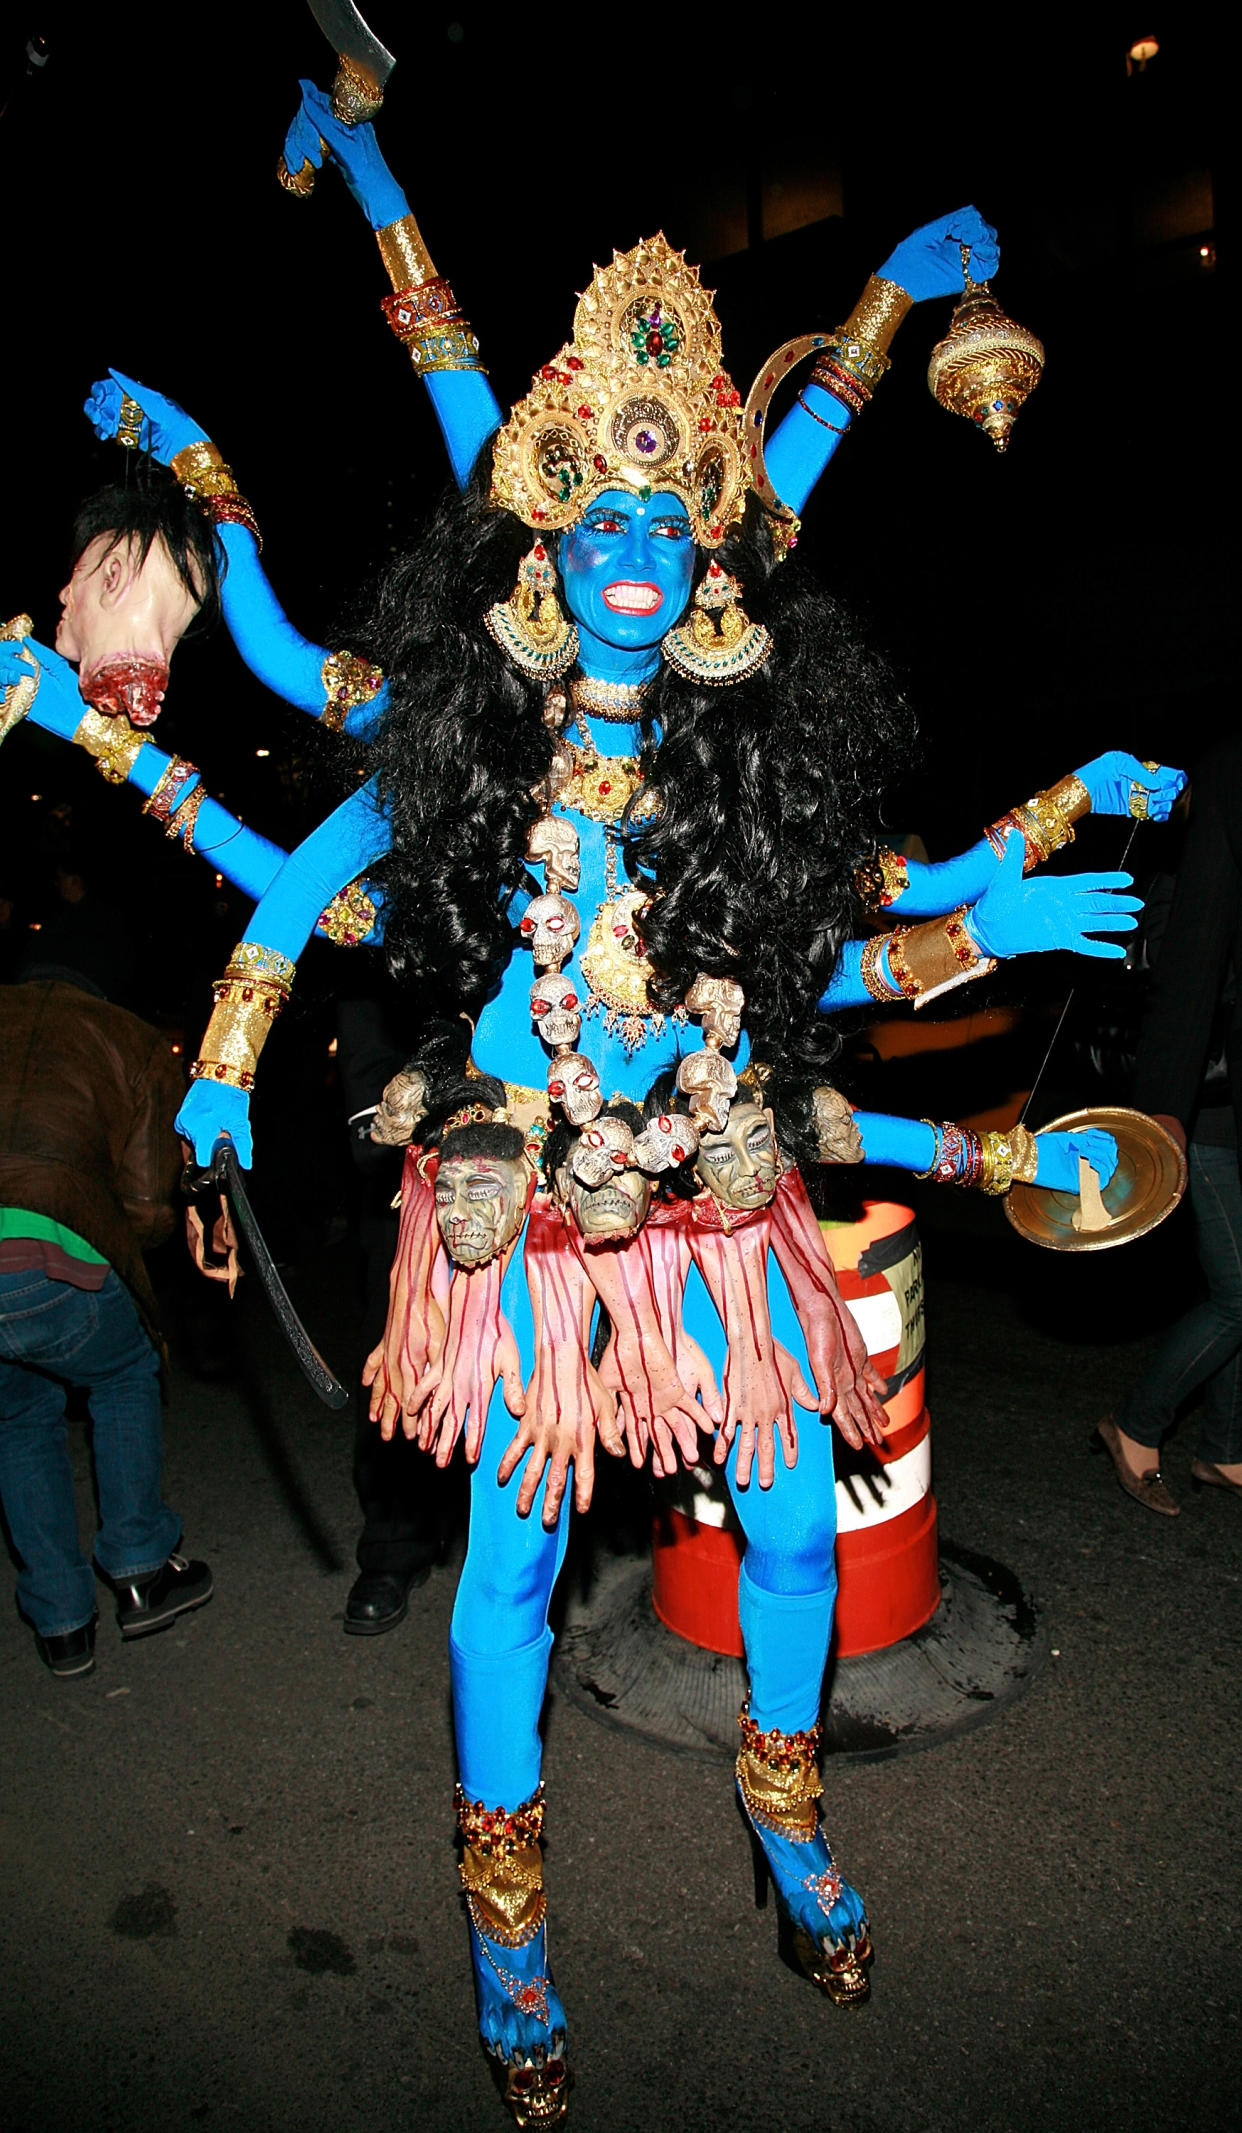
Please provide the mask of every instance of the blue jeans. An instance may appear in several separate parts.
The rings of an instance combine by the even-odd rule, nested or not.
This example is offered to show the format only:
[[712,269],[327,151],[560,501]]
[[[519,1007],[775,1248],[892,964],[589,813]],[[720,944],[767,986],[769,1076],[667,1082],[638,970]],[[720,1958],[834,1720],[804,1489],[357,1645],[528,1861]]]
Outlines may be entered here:
[[1237,1150],[1192,1142],[1187,1154],[1199,1262],[1209,1293],[1162,1337],[1146,1371],[1117,1420],[1124,1432],[1140,1443],[1156,1449],[1174,1424],[1178,1407],[1200,1386],[1203,1392],[1197,1455],[1210,1463],[1231,1464],[1242,1460],[1242,1177]]
[[111,1270],[96,1294],[51,1279],[38,1270],[0,1272],[0,1499],[21,1565],[17,1589],[21,1611],[42,1636],[61,1635],[89,1623],[95,1615],[95,1577],[80,1548],[65,1412],[67,1386],[85,1387],[93,1425],[93,1450],[101,1521],[94,1558],[105,1575],[121,1581],[161,1569],[180,1536],[180,1520],[161,1500],[162,1426],[158,1354],[123,1283]]

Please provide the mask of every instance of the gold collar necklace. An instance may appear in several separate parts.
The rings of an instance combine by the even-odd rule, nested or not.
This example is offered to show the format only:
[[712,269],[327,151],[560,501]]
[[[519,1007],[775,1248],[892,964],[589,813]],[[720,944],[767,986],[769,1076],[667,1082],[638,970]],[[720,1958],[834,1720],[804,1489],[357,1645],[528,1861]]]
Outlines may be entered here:
[[574,713],[589,715],[610,723],[633,724],[640,716],[643,701],[650,687],[650,682],[635,683],[602,681],[580,674],[569,681],[568,686]]

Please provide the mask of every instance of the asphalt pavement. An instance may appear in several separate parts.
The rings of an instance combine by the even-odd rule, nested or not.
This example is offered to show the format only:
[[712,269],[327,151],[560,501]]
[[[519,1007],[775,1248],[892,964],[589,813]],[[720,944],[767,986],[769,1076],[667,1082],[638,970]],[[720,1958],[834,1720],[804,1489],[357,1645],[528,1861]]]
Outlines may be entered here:
[[[1053,1655],[1030,1691],[987,1723],[918,1754],[828,1768],[824,1818],[843,1870],[867,1892],[877,1952],[869,2006],[837,2010],[777,1963],[775,1912],[754,1910],[749,1856],[725,1764],[681,1757],[605,1727],[554,1693],[547,1721],[547,1859],[553,1964],[568,2011],[579,2131],[930,2133],[1233,2128],[1239,2120],[1238,1763],[1242,1501],[1188,1487],[1194,1421],[1184,1424],[1164,1465],[1184,1513],[1162,1520],[1128,1500],[1087,1444],[1093,1422],[1142,1365],[1143,1343],[1186,1287],[1186,1230],[1070,1265],[1012,1239],[995,1207],[928,1231],[929,1388],[942,1533],[1012,1569],[1043,1613]],[[293,2133],[420,2133],[507,2123],[477,2044],[453,1845],[446,1641],[462,1532],[393,1633],[365,1640],[341,1632],[358,1522],[349,1479],[352,1422],[316,1406],[249,1282],[234,1307],[239,1372],[213,1381],[194,1374],[178,1335],[166,1431],[166,1493],[217,1578],[214,1601],[161,1635],[122,1646],[102,1588],[97,1672],[75,1683],[49,1677],[12,1605],[0,1609],[0,1914],[5,1976],[0,2121],[9,2133],[127,2133],[152,2123]],[[336,1243],[290,1277],[313,1334],[343,1372],[356,1355],[348,1243]],[[646,1500],[615,1475],[568,1574],[583,1591],[600,1556],[642,1534]],[[76,1430],[84,1521],[90,1517],[88,1452]]]

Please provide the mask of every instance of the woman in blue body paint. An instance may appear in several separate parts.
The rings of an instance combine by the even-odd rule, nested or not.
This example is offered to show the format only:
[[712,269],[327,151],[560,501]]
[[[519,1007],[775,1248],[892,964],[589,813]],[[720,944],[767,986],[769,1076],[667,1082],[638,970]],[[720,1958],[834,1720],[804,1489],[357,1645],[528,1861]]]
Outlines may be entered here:
[[[665,453],[671,397],[652,348],[635,349],[635,420],[585,461],[555,438],[523,460],[494,400],[469,333],[435,273],[368,128],[340,128],[309,86],[285,152],[293,170],[326,139],[379,234],[385,262],[407,272],[417,348],[462,492],[383,589],[368,650],[390,678],[346,723],[377,735],[377,774],[272,879],[245,937],[256,958],[295,959],[327,897],[382,858],[384,939],[393,965],[437,1007],[470,1015],[474,1092],[432,1074],[419,1138],[428,1179],[409,1162],[395,1313],[377,1370],[376,1415],[423,1428],[445,1458],[465,1422],[474,1458],[470,1544],[454,1612],[451,1650],[466,1885],[481,2034],[519,2124],[554,2124],[566,2109],[565,2014],[550,1977],[538,1839],[542,1818],[540,1718],[551,1641],[546,1618],[566,1539],[565,1475],[573,1461],[579,1502],[589,1493],[589,1436],[617,1437],[586,1352],[583,1281],[611,1310],[614,1366],[625,1345],[627,1294],[655,1311],[644,1330],[672,1367],[620,1403],[627,1429],[671,1427],[684,1450],[713,1425],[747,1543],[739,1600],[751,1689],[738,1786],[803,1969],[838,2001],[865,1994],[870,1943],[862,1900],[837,1872],[818,1823],[814,1738],[835,1593],[831,1435],[823,1426],[794,1432],[791,1399],[838,1420],[854,1441],[876,1429],[874,1388],[843,1331],[831,1332],[831,1276],[811,1295],[789,1212],[711,1222],[674,1240],[676,1318],[658,1310],[659,1225],[593,1254],[555,1200],[528,1180],[528,1226],[477,1272],[448,1265],[433,1220],[451,1173],[487,1212],[521,1176],[530,1137],[521,1099],[541,1094],[559,1054],[536,1029],[520,924],[532,898],[531,837],[537,823],[573,821],[582,941],[556,974],[599,1008],[578,1039],[602,1092],[642,1106],[658,1074],[705,1047],[681,1005],[703,975],[741,986],[746,1024],[713,1048],[739,1076],[755,1054],[769,1071],[732,1098],[773,1115],[784,1162],[819,1155],[812,1097],[834,1049],[826,1012],[901,986],[888,952],[850,939],[850,864],[875,838],[875,794],[904,722],[883,670],[855,644],[841,616],[780,557],[788,522],[761,509],[723,447],[723,476]],[[1091,934],[1133,924],[1123,875],[1026,883],[1018,823],[956,862],[887,880],[895,916],[971,904],[961,965],[1044,946],[1121,954]],[[324,652],[294,632],[273,599],[248,530],[224,523],[226,613],[244,656],[288,700],[319,710]],[[799,511],[851,419],[848,375],[837,393],[813,382],[767,447],[767,474],[788,510]],[[968,209],[908,239],[877,278],[907,301],[958,290],[962,240],[984,273],[994,264],[994,234]],[[694,667],[694,642],[667,650],[716,567],[743,588],[739,643],[757,656],[734,677]],[[953,1151],[932,1127],[856,1115],[865,1154],[951,1175]],[[245,1088],[204,1076],[181,1114],[201,1156],[224,1129],[248,1152]],[[495,1346],[446,1379],[442,1353],[459,1299],[486,1291]],[[1073,1185],[1081,1151],[1108,1177],[1113,1156],[1097,1135],[1041,1141],[1039,1180]],[[173,405],[136,387],[156,455],[169,458],[203,434]],[[661,260],[669,294],[644,283],[643,340],[666,341],[690,272]],[[579,1407],[557,1415],[547,1369],[551,1309],[562,1309]],[[541,418],[559,391],[572,447],[578,375],[564,349],[535,387]],[[1124,757],[1080,773],[1092,804],[1108,806],[1144,773]],[[745,1303],[763,1326],[734,1383],[725,1341]],[[92,396],[97,426],[111,434],[127,380],[113,378]],[[544,656],[572,620],[577,644],[562,677]],[[714,371],[700,420],[727,413],[728,377]],[[554,564],[567,617],[541,612]],[[666,471],[643,479],[647,439]],[[622,955],[632,989],[607,989]],[[527,1515],[546,1467],[543,1519]],[[506,1106],[510,1124],[469,1115]],[[506,1485],[529,1449],[521,1489]],[[511,1442],[502,1400],[521,1422]]]

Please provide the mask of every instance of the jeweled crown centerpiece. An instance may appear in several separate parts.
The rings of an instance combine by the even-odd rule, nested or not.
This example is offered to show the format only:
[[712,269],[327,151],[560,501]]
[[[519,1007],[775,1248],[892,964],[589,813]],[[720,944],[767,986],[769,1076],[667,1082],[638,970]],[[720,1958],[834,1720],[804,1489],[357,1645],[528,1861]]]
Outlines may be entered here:
[[749,479],[742,453],[742,399],[722,365],[720,327],[696,270],[658,234],[598,269],[576,306],[573,337],[539,373],[495,440],[492,496],[529,526],[549,532],[576,522],[598,493],[621,486],[642,494],[659,489],[676,493],[686,505],[697,545],[717,547],[742,513]]

